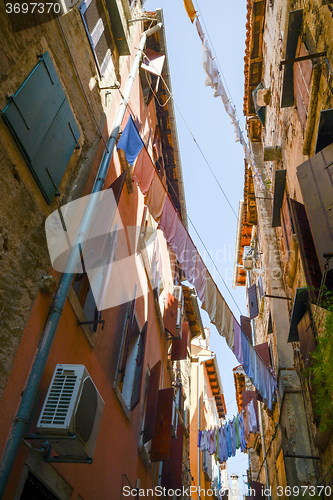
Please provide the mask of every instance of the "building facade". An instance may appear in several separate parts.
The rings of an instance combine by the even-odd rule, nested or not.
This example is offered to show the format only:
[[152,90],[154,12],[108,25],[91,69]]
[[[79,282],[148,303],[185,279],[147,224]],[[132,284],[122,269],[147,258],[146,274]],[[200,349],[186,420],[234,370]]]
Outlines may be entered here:
[[191,418],[190,457],[193,491],[192,498],[221,498],[221,490],[229,491],[226,462],[220,463],[217,452],[213,454],[208,450],[202,450],[198,445],[198,431],[213,431],[215,440],[215,433],[225,418],[226,410],[223,391],[216,356],[210,349],[209,330],[205,328],[203,334],[193,339],[191,345],[191,397],[190,414]]
[[[263,442],[255,449],[260,462],[253,461],[253,479],[271,488],[270,498],[288,497],[286,487],[303,487],[307,494],[321,494],[323,498],[330,498],[332,483],[332,459],[331,422],[326,412],[332,396],[324,376],[317,376],[327,364],[323,362],[321,338],[330,339],[332,332],[328,321],[330,304],[323,294],[331,290],[332,248],[332,221],[330,213],[333,196],[331,173],[332,130],[330,119],[332,111],[332,4],[325,1],[250,1],[248,6],[245,60],[245,85],[244,110],[251,153],[245,166],[244,201],[240,204],[234,285],[247,286],[252,341],[254,345],[267,343],[264,355],[278,379],[278,401],[271,413],[262,407],[262,422]],[[321,387],[325,388],[326,396],[321,396]]]
[[[121,498],[136,491],[179,488],[189,483],[189,435],[190,365],[189,348],[193,325],[189,325],[178,263],[157,226],[163,199],[169,196],[186,228],[186,212],[173,103],[168,98],[171,89],[162,12],[143,13],[140,1],[84,1],[65,7],[51,19],[31,14],[26,17],[5,12],[5,4],[1,2],[1,53],[1,232],[1,302],[2,318],[0,383],[1,391],[1,497],[8,499],[92,499]],[[87,237],[79,245],[75,239],[80,214],[88,221]],[[134,133],[140,151],[133,151],[125,140],[128,133]],[[149,165],[151,179],[144,178],[142,164]],[[88,219],[85,210],[94,205],[95,215]]]

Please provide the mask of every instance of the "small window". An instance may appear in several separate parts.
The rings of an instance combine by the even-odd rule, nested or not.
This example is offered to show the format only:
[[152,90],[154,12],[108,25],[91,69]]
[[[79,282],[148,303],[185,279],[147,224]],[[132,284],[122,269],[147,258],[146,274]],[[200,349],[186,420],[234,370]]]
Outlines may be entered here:
[[33,475],[29,472],[26,480],[24,485],[22,493],[19,500],[58,500],[58,498],[50,491]]
[[132,411],[136,407],[140,400],[143,374],[144,358],[146,340],[148,324],[147,321],[141,331],[137,322],[135,315],[135,299],[128,303],[124,326],[123,330],[123,334],[114,386],[117,393],[126,411]]
[[105,73],[115,47],[102,0],[84,0],[79,7],[84,25],[87,32],[88,37],[101,78]]
[[[98,327],[98,323],[101,319],[101,312],[104,308],[103,305],[106,288],[111,274],[112,266],[115,256],[117,241],[118,227],[116,223],[113,232],[106,235],[106,242],[104,246],[103,251],[100,257],[98,267],[91,268],[87,273],[76,274],[73,284],[73,288],[77,296],[88,321],[91,322],[91,328],[95,333]],[[96,237],[97,246],[99,241]]]
[[9,98],[9,102],[2,113],[7,124],[14,136],[46,200],[50,204],[56,194],[59,194],[58,187],[74,150],[80,147],[78,141],[80,136],[80,132],[49,54],[46,52],[22,85],[14,95]]

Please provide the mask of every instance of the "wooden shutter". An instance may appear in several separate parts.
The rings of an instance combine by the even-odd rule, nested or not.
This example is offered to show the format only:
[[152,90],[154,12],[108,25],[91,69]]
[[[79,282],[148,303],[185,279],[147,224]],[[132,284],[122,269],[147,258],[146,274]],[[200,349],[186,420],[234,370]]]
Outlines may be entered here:
[[309,288],[309,292],[312,298],[316,298],[321,282],[321,271],[309,223],[304,205],[291,199],[291,206],[295,225],[295,229],[299,247],[302,264],[307,284]]
[[299,322],[297,327],[300,344],[300,348],[304,363],[306,369],[311,365],[311,353],[315,350],[316,346],[315,338],[311,320],[309,311],[307,310],[300,322]]
[[256,284],[254,284],[248,288],[248,299],[250,315],[249,316],[251,320],[258,316],[259,312],[257,296],[257,289]]
[[252,344],[252,336],[251,323],[251,319],[247,317],[243,316],[240,316],[241,326],[241,328],[243,332]]
[[283,233],[284,247],[285,251],[288,252],[291,250],[292,236],[293,232],[293,227],[291,218],[289,201],[289,197],[285,191],[281,212],[281,217]]
[[170,459],[163,462],[161,485],[168,489],[181,489],[182,485],[182,473],[183,451],[183,426],[178,423],[177,430],[177,438],[171,440],[170,453]]
[[[312,74],[312,64],[311,60],[305,60],[294,64],[294,87],[295,99],[298,113],[301,124],[304,132],[305,129],[309,105]],[[296,57],[299,57],[308,55],[308,52],[303,42],[299,39],[297,48]]]
[[146,322],[141,332],[140,337],[136,362],[136,366],[133,387],[130,408],[131,412],[140,401],[142,382],[142,378],[144,362],[144,358],[145,348],[147,333],[148,322]]
[[[323,253],[328,252],[333,252],[333,144],[331,144],[302,164],[297,169],[297,173],[309,222],[311,226],[311,230],[322,272],[325,264]],[[330,268],[333,268],[333,258],[330,261]]]
[[155,434],[152,440],[150,459],[152,462],[169,460],[170,456],[171,436],[172,421],[173,401],[173,388],[169,388],[165,389],[159,390],[158,397],[157,412]]
[[254,346],[254,348],[258,354],[262,359],[266,365],[266,366],[270,367],[271,365],[271,357],[268,342],[263,342],[265,343],[259,344]]
[[108,24],[105,11],[101,0],[84,0],[79,7],[83,21],[98,69],[102,77],[106,70],[108,64],[111,59],[111,55],[114,49],[114,45]]
[[164,324],[165,328],[171,335],[175,336],[176,334],[176,327],[178,307],[178,301],[172,294],[168,293],[164,315]]
[[121,364],[120,371],[121,376],[120,381],[122,383],[124,379],[128,355],[129,346],[131,338],[133,332],[134,322],[134,316],[136,299],[134,298],[129,304],[127,309],[124,330],[125,330],[124,345],[123,356]]
[[275,170],[274,190],[273,199],[272,222],[272,227],[281,227],[281,208],[283,203],[286,181],[286,169],[281,170]]
[[187,358],[187,351],[189,335],[189,323],[187,322],[183,322],[182,325],[182,338],[180,339],[177,338],[173,339],[172,343],[171,352],[171,360],[173,361],[178,360],[182,360]]
[[143,432],[143,443],[147,442],[153,438],[155,431],[157,408],[160,376],[161,366],[161,360],[159,360],[153,367],[150,372],[147,395],[147,403],[145,416],[145,420]]
[[31,73],[12,98],[3,111],[2,115],[18,143],[29,166],[46,200],[50,204],[55,195],[66,168],[75,148],[79,147],[78,143],[80,132],[49,54],[46,52]]

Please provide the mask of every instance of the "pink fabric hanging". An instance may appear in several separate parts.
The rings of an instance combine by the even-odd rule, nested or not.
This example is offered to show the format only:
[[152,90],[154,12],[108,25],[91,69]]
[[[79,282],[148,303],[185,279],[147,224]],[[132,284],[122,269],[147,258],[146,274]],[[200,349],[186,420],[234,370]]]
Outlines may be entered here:
[[139,154],[135,164],[132,176],[132,180],[138,183],[139,186],[142,193],[145,195],[148,191],[155,173],[155,167],[146,149],[147,148],[143,148]]

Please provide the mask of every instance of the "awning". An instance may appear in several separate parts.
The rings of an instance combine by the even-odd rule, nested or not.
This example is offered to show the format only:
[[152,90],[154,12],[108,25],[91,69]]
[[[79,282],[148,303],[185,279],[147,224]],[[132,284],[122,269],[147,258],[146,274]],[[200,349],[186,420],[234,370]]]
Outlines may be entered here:
[[282,207],[284,193],[285,189],[286,181],[286,169],[281,170],[275,170],[274,191],[273,199],[272,222],[272,227],[281,227],[281,222],[280,211]]
[[[287,60],[295,58],[298,40],[301,30],[303,13],[303,9],[293,11],[289,12],[289,21],[288,28],[286,49],[285,58]],[[286,64],[284,67],[283,88],[282,91],[281,108],[293,106],[294,104],[294,77],[293,64]]]
[[[322,272],[323,272],[326,260],[324,254],[333,252],[333,187],[332,183],[333,169],[333,143],[297,167],[297,174],[301,189],[307,214],[309,221],[313,238]],[[329,269],[333,268],[333,258],[329,263]]]
[[303,317],[307,309],[308,299],[308,290],[305,286],[304,288],[298,288],[295,295],[292,314],[291,316],[289,334],[288,338],[288,342],[298,341],[299,339],[297,327],[298,324]]

